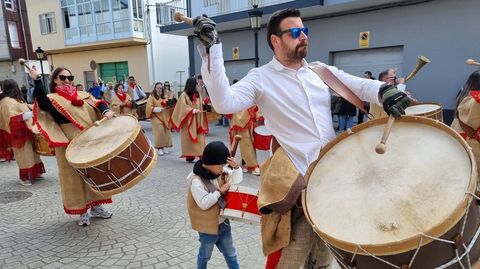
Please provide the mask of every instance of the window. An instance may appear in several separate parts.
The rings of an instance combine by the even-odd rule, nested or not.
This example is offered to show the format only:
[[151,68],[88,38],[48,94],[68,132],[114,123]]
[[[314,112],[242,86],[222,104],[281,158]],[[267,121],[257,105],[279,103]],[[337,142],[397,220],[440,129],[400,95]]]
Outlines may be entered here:
[[132,0],[133,21],[133,25],[134,31],[141,32],[143,32],[143,15],[142,0]]
[[15,4],[14,0],[4,0],[5,6],[6,9],[8,10],[15,11]]
[[14,48],[21,48],[20,43],[18,30],[17,23],[15,22],[9,21],[8,23],[8,27],[10,39],[11,47]]
[[44,35],[54,33],[56,33],[55,19],[54,14],[53,12],[49,13],[39,15],[40,19],[40,24],[41,34]]

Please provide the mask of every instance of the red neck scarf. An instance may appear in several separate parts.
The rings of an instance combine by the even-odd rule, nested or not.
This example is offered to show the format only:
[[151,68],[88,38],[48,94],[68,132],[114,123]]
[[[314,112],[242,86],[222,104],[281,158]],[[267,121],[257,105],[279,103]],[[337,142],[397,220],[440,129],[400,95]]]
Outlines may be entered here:
[[125,92],[124,94],[124,92],[119,94],[117,91],[116,96],[121,100],[119,101],[125,102],[127,96]]
[[135,82],[130,82],[129,85],[131,88],[135,88],[136,84]]
[[55,92],[64,98],[68,100],[75,106],[82,106],[84,102],[80,99],[78,99],[78,94],[76,88],[70,85],[63,85],[59,86],[56,86],[55,88]]

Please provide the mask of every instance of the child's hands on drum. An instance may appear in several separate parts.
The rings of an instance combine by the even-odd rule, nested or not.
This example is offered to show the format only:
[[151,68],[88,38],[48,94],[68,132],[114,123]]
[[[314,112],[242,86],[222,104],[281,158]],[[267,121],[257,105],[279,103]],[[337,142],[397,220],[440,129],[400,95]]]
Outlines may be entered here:
[[234,169],[238,169],[239,167],[237,162],[235,158],[233,157],[228,157],[227,160],[227,164],[233,168]]
[[115,116],[115,113],[113,111],[109,110],[105,112],[104,115],[106,118],[110,119]]
[[231,185],[228,181],[226,182],[222,185],[220,186],[218,190],[222,195],[226,193],[230,188]]

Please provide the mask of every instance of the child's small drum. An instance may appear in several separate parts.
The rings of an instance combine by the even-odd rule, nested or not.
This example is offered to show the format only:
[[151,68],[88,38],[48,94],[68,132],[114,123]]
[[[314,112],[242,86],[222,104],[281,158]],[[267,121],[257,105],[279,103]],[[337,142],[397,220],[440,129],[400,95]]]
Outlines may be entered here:
[[226,218],[250,224],[260,224],[261,215],[258,210],[257,204],[258,194],[258,190],[244,186],[232,185],[226,195],[225,199],[227,203],[226,208],[221,211],[220,215]]
[[435,268],[464,269],[475,263],[480,256],[480,216],[475,194],[478,181],[476,163],[471,149],[458,133],[442,123],[424,117],[402,116],[401,120],[396,120],[389,136],[384,154],[376,154],[375,149],[381,138],[387,118],[374,120],[353,127],[350,133],[344,132],[323,148],[318,159],[309,168],[306,175],[308,179],[307,188],[301,199],[306,217],[316,232],[331,250],[342,268],[371,269],[399,268],[404,269],[426,269]]
[[39,155],[46,156],[54,156],[55,154],[55,150],[49,146],[49,142],[48,141],[39,131],[36,124],[32,126],[33,139],[33,143],[35,150]]
[[254,128],[254,138],[253,145],[256,149],[261,150],[270,150],[272,135],[270,131],[263,125],[261,125]]
[[147,99],[143,99],[136,102],[136,111],[138,120],[145,120],[147,119],[146,114],[146,109]]
[[406,115],[419,116],[425,117],[443,122],[443,110],[441,104],[437,103],[426,102],[422,103],[419,103],[415,105],[408,107],[404,110]]

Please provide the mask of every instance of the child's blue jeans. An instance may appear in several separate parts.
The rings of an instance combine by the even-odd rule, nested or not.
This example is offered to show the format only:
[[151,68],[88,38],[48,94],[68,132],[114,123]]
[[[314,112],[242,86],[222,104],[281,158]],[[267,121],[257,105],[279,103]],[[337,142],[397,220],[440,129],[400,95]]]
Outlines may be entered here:
[[197,258],[197,269],[206,269],[208,261],[211,257],[215,244],[219,250],[223,255],[229,269],[240,269],[235,248],[233,242],[229,220],[225,220],[224,222],[219,225],[219,230],[217,235],[208,234],[199,232],[199,238],[200,244],[199,252]]

